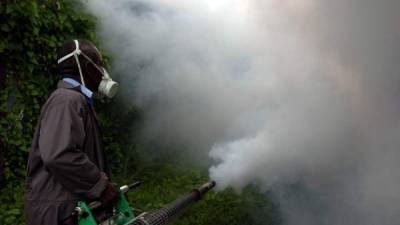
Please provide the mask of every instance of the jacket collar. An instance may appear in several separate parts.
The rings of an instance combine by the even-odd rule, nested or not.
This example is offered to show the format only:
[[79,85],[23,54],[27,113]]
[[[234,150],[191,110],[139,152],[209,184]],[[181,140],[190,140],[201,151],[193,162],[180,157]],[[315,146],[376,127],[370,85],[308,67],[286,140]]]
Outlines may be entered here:
[[93,100],[93,92],[75,80],[70,78],[64,78],[64,79],[59,81],[57,85],[59,89],[60,88],[63,88],[72,89],[76,90],[80,92],[88,99],[91,104]]

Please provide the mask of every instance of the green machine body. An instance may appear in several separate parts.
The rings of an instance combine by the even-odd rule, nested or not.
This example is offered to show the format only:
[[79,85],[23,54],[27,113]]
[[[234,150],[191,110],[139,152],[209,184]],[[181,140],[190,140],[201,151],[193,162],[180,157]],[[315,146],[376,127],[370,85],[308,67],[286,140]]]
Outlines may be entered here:
[[126,200],[125,194],[128,190],[141,185],[137,182],[130,185],[125,185],[120,188],[119,197],[118,199],[110,211],[102,211],[102,207],[100,202],[95,201],[88,204],[82,201],[79,201],[74,213],[78,216],[78,224],[81,225],[125,225],[132,224],[136,218],[133,210],[130,206],[127,199]]

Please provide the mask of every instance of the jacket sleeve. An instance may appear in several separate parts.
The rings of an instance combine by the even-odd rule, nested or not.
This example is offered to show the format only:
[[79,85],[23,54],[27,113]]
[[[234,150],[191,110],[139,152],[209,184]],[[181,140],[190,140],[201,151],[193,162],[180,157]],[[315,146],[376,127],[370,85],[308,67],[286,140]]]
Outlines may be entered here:
[[84,121],[82,113],[82,107],[75,101],[67,99],[50,106],[45,115],[40,123],[40,131],[39,144],[40,152],[45,168],[54,175],[56,179],[67,189],[82,197],[93,199],[98,198],[105,187],[107,182],[107,176],[102,172],[98,168],[95,164],[91,162],[85,153],[81,150],[84,143],[85,137]]

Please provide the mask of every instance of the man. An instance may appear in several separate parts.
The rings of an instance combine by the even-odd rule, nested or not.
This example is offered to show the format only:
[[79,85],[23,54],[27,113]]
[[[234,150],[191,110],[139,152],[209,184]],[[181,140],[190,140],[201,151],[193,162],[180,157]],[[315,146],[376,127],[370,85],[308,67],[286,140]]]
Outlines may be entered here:
[[70,215],[79,200],[99,200],[106,206],[111,204],[118,196],[117,190],[110,182],[108,176],[109,171],[106,164],[98,122],[92,104],[94,93],[110,97],[114,96],[118,84],[110,79],[107,72],[102,66],[102,58],[100,53],[94,45],[87,41],[74,40],[66,43],[61,47],[58,53],[58,69],[63,78],[58,84],[58,88],[53,92],[42,108],[41,114],[36,128],[28,161],[27,182],[27,187],[25,203],[27,221],[27,225],[52,225],[63,224],[68,225],[77,224],[77,218]]

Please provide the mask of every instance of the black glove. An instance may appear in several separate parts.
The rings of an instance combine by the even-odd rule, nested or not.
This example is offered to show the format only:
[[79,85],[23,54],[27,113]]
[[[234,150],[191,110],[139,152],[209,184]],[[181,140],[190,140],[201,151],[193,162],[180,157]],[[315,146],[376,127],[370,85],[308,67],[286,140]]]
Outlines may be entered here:
[[114,203],[118,200],[119,194],[118,187],[109,182],[108,182],[106,186],[106,187],[101,194],[100,199],[99,199],[102,204],[103,207],[105,208],[113,206]]

